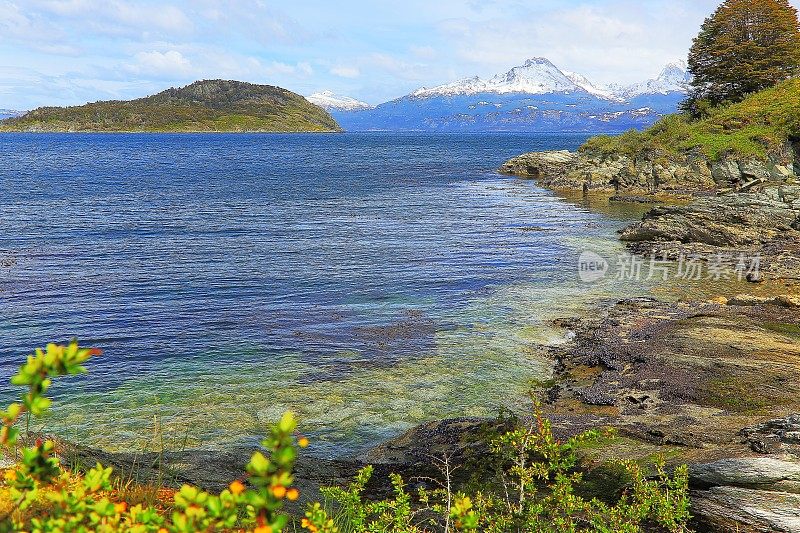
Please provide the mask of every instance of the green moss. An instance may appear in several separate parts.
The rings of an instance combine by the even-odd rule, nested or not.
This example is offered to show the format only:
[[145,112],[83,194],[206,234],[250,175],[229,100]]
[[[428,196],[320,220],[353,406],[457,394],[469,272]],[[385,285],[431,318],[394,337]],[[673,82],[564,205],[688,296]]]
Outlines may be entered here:
[[767,329],[793,338],[800,339],[800,326],[795,324],[787,323],[766,323],[762,326]]
[[732,376],[711,380],[707,384],[704,404],[739,413],[750,413],[759,411],[777,403],[763,394],[764,390],[751,381]]
[[591,138],[580,150],[605,156],[624,155],[633,158],[640,156],[651,157],[655,154],[679,155],[694,151],[698,152],[715,161],[731,155],[763,159],[769,152],[777,150],[790,139],[800,134],[800,79],[793,79],[782,83],[772,88],[752,95],[740,103],[713,109],[707,118],[693,121],[687,115],[677,114],[665,117],[649,129],[643,132],[632,130],[616,137],[602,136]]

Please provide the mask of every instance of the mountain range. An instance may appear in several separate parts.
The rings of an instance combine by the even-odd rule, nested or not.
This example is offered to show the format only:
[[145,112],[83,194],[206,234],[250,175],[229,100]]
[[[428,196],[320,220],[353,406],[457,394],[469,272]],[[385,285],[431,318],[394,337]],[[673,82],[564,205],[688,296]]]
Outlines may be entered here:
[[627,86],[613,85],[606,87],[596,85],[583,75],[560,69],[546,58],[538,57],[530,59],[506,72],[487,79],[473,77],[429,88],[422,87],[403,97],[375,106],[326,91],[308,96],[309,101],[326,109],[346,131],[387,130],[434,131],[548,131],[613,132],[650,126],[662,116],[676,111],[680,102],[685,99],[691,78],[683,61],[669,63],[655,78]]

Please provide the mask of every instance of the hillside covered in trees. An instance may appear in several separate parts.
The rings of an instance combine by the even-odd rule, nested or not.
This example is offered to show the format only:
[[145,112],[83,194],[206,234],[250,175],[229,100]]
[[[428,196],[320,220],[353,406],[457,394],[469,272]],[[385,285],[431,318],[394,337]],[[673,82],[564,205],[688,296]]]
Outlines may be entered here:
[[246,131],[269,132],[320,132],[341,130],[335,120],[324,110],[312,104],[296,93],[274,86],[222,80],[202,80],[181,88],[171,88],[154,95],[129,101],[105,101],[70,107],[45,107],[36,109],[22,116],[0,122],[0,131],[78,131],[97,132],[142,131],[167,132],[242,132]]

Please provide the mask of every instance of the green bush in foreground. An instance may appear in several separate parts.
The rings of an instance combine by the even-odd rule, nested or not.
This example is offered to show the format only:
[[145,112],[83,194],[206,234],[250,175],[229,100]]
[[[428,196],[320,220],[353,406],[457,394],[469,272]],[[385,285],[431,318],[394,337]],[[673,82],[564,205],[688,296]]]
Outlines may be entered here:
[[[490,446],[501,466],[481,490],[465,495],[452,487],[450,466],[443,461],[443,481],[436,490],[420,489],[412,496],[399,476],[393,475],[394,498],[373,502],[363,496],[373,468],[365,467],[348,487],[322,489],[327,504],[313,503],[298,523],[283,510],[285,502],[299,498],[292,474],[298,448],[308,444],[305,438],[295,440],[296,422],[287,412],[262,443],[266,453],[256,452],[247,466],[247,485],[235,479],[227,489],[216,495],[185,484],[175,495],[171,510],[127,504],[113,491],[112,470],[99,464],[81,477],[62,469],[52,441],[37,441],[34,446],[22,449],[17,465],[7,471],[0,495],[0,532],[13,531],[49,532],[176,532],[251,531],[258,533],[276,533],[299,528],[316,533],[414,533],[434,531],[454,532],[550,532],[595,531],[601,532],[688,531],[687,468],[678,468],[672,477],[658,464],[656,479],[646,479],[637,464],[625,464],[631,482],[619,501],[613,506],[595,500],[587,501],[575,493],[582,476],[577,470],[576,448],[599,437],[599,432],[589,432],[563,442],[554,439],[549,421],[538,410],[531,425],[521,426],[494,439]],[[0,414],[0,452],[13,453],[19,440],[18,422],[24,417],[42,415],[51,405],[45,395],[55,377],[86,372],[82,365],[100,351],[80,348],[75,341],[67,347],[51,344],[29,357],[11,383],[29,388],[20,402],[12,404]]]

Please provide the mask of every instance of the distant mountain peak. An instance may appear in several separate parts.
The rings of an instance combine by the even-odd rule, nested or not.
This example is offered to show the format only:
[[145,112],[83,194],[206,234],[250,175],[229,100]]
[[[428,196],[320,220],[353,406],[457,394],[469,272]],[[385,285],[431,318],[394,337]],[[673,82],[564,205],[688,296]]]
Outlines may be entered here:
[[528,59],[523,63],[522,67],[530,67],[536,65],[546,65],[554,67],[556,66],[548,59],[544,57],[534,57],[529,59]]
[[25,114],[25,111],[14,110],[10,109],[0,109],[0,120],[21,116]]
[[679,93],[687,93],[689,89],[692,78],[691,74],[688,70],[687,63],[683,60],[676,60],[666,64],[656,78],[650,79],[643,82],[627,86],[615,86],[611,89],[616,95],[625,99],[629,99],[644,95]]
[[583,76],[562,71],[548,59],[544,57],[535,57],[526,60],[523,64],[514,67],[504,73],[498,74],[486,80],[476,76],[430,88],[423,87],[411,93],[412,97],[424,98],[440,96],[472,95],[480,93],[509,94],[510,93],[541,94],[582,91],[587,92],[601,98],[610,99],[616,99],[611,93],[596,87],[587,79]]
[[328,90],[317,92],[305,97],[309,102],[329,111],[354,111],[372,109],[374,106],[350,97],[338,95]]

